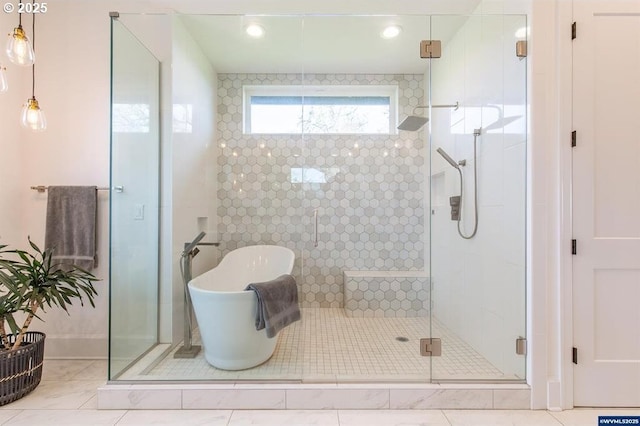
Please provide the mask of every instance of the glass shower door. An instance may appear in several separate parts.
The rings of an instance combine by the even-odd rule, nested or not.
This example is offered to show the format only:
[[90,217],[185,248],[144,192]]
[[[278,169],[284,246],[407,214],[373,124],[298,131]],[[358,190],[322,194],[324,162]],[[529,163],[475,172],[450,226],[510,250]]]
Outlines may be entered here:
[[[417,55],[420,40],[428,38],[429,18],[424,16],[307,16],[304,23],[304,164],[300,183],[304,192],[304,219],[306,224],[302,289],[308,319],[323,325],[323,340],[311,345],[323,347],[306,367],[305,377],[353,381],[429,381],[431,360],[420,356],[419,339],[429,337],[429,287],[425,264],[428,248],[426,162],[428,151],[426,130],[398,131],[397,124],[425,102],[428,63]],[[396,38],[384,38],[383,31],[392,25],[403,30]]]
[[109,379],[114,379],[126,368],[158,342],[158,272],[159,232],[159,152],[160,146],[159,123],[159,62],[118,19],[112,19],[111,155],[110,228],[110,306]]
[[[517,342],[522,345],[525,334],[525,230],[527,116],[526,83],[526,58],[516,56],[516,42],[526,40],[527,28],[526,16],[474,15],[470,16],[432,16],[431,38],[442,42],[442,56],[431,60],[430,102],[432,106],[460,102],[457,109],[431,107],[430,111],[431,191],[431,269],[433,296],[432,330],[434,337],[442,338],[442,356],[433,358],[433,381],[525,381],[525,355],[516,352]],[[459,220],[452,205],[458,203],[462,193]]]

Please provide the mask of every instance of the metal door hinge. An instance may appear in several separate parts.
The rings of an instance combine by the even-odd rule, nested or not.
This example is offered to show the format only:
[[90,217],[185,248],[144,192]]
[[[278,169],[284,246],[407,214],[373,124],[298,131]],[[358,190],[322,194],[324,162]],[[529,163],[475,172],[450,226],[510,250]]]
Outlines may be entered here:
[[577,131],[573,130],[575,131],[572,131],[571,140],[571,145],[572,147],[576,147],[577,145]]
[[573,347],[572,350],[572,361],[574,364],[578,364],[578,349],[575,347]]
[[528,53],[527,48],[527,41],[525,40],[520,40],[516,42],[516,56],[519,58],[526,58]]
[[441,46],[441,40],[422,40],[420,44],[420,58],[440,58],[442,53]]
[[422,356],[441,356],[442,352],[442,346],[440,338],[424,338],[420,340],[420,351]]
[[521,336],[516,340],[516,354],[519,355],[526,355],[527,353],[527,339]]
[[572,255],[577,255],[577,241],[576,239],[572,239]]
[[574,22],[572,23],[571,32],[571,36],[572,40],[576,39],[577,37],[577,26],[576,22]]

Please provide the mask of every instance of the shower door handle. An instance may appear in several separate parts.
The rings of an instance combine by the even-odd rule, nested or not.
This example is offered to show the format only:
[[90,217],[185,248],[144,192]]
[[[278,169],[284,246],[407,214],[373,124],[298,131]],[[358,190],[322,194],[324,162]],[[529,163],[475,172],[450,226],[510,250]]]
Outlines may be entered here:
[[318,247],[318,208],[314,209],[314,247]]

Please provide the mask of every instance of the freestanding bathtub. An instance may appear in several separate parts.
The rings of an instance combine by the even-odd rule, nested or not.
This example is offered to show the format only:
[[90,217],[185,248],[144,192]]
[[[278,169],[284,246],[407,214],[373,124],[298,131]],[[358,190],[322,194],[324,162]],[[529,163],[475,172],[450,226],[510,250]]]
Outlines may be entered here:
[[230,252],[222,259],[218,266],[191,280],[188,286],[204,349],[205,357],[208,363],[217,368],[228,370],[241,370],[256,366],[268,360],[273,355],[278,337],[268,338],[264,329],[257,332],[255,325],[257,306],[257,298],[254,291],[243,291],[248,284],[272,280],[283,274],[291,274],[295,256],[292,250],[284,247],[272,245],[256,245],[237,249]]

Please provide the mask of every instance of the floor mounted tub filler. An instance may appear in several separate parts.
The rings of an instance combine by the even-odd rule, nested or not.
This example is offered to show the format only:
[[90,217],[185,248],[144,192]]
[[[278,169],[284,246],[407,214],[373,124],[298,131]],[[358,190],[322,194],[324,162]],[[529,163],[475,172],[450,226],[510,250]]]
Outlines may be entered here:
[[293,251],[284,247],[272,245],[256,245],[240,248],[229,252],[216,267],[191,280],[188,285],[194,311],[198,324],[207,362],[217,368],[228,370],[240,370],[254,367],[267,361],[275,351],[278,336],[268,338],[264,329],[257,332],[255,325],[257,298],[255,291],[244,291],[248,284],[273,280],[282,274],[291,274],[295,257]]

